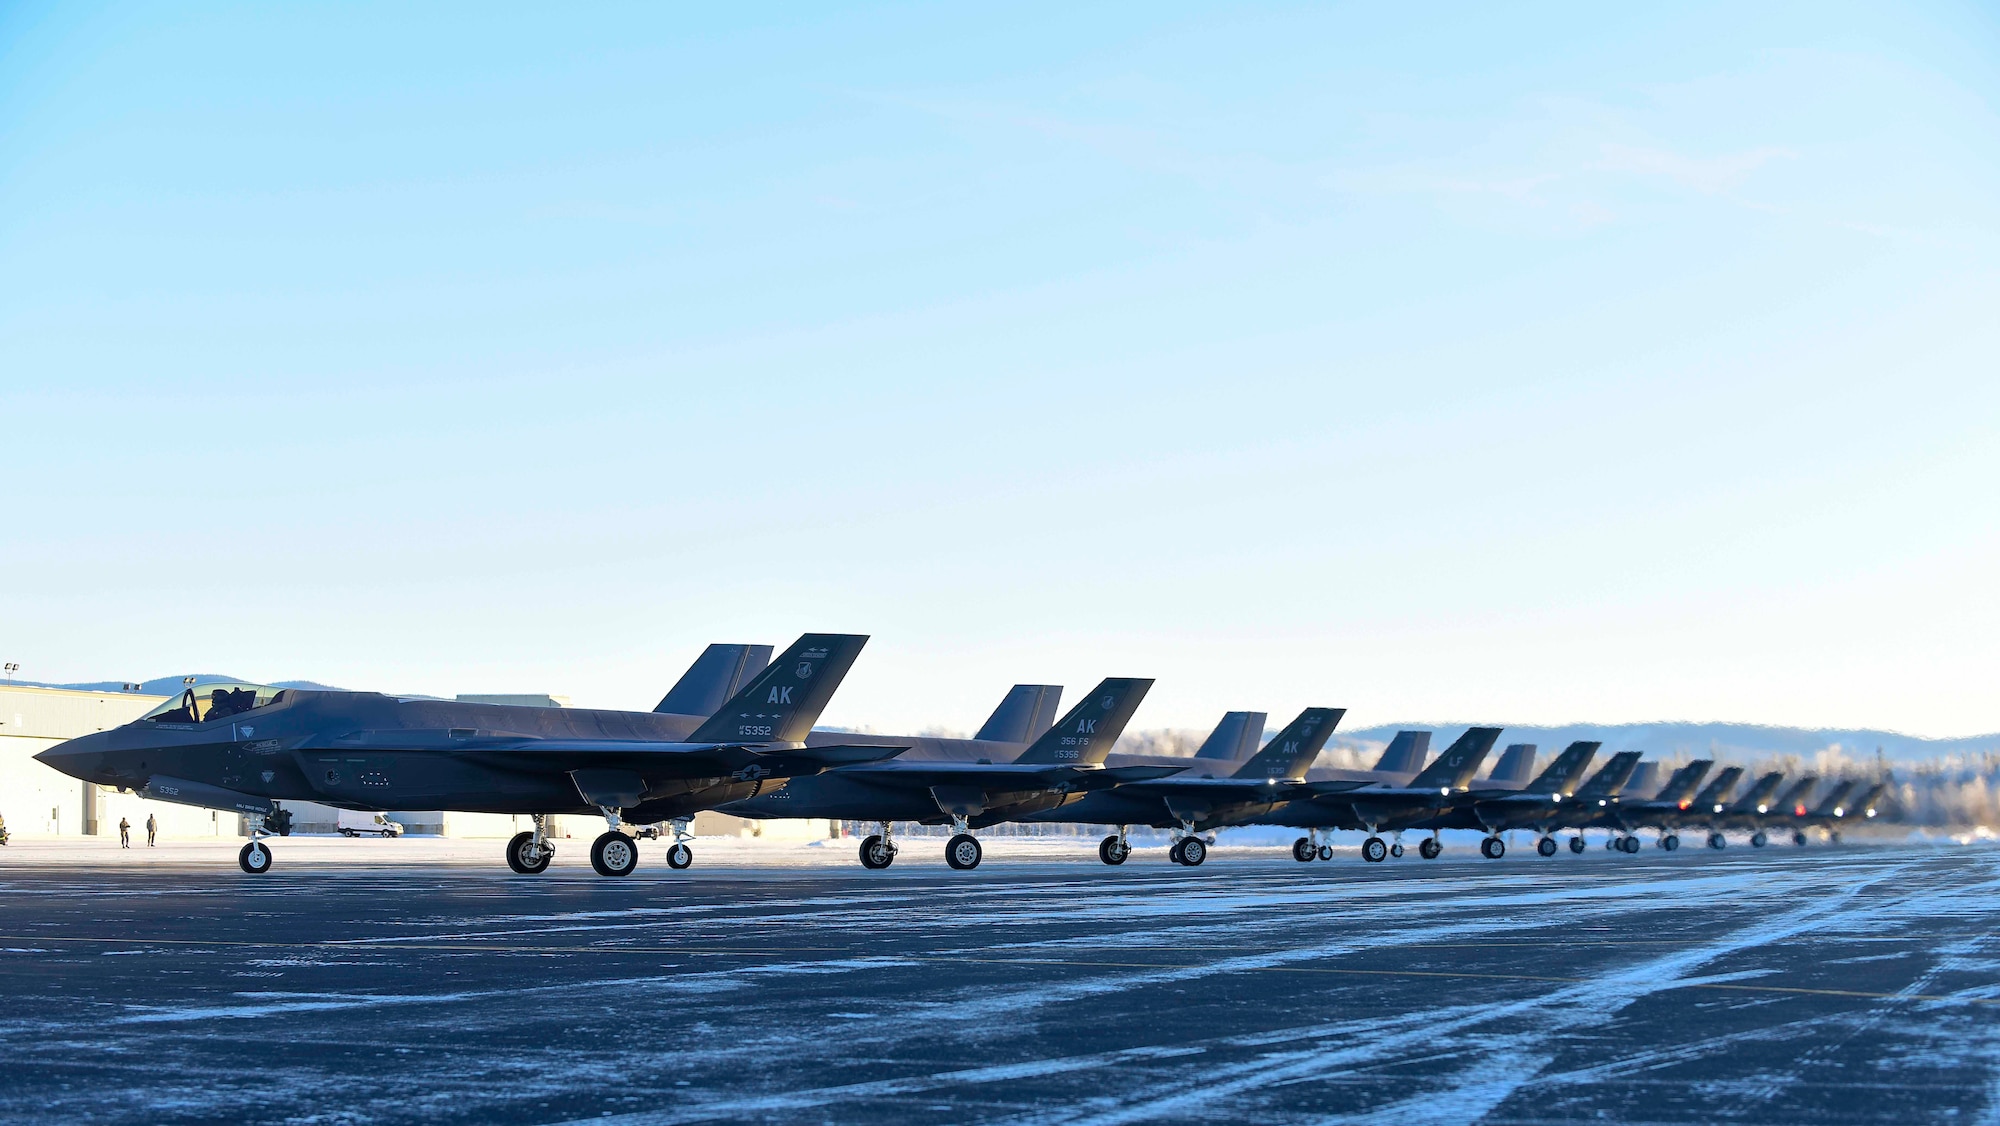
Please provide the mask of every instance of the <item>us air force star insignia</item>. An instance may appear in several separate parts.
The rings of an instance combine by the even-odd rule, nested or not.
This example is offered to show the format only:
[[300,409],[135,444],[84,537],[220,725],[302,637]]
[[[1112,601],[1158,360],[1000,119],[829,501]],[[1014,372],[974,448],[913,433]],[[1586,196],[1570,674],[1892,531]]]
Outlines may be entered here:
[[811,662],[800,662],[796,669],[796,674],[799,679],[805,679],[811,676],[813,669]]
[[1100,703],[1101,707],[1107,710],[1111,709],[1115,703],[1114,697],[1107,695],[1100,699]]

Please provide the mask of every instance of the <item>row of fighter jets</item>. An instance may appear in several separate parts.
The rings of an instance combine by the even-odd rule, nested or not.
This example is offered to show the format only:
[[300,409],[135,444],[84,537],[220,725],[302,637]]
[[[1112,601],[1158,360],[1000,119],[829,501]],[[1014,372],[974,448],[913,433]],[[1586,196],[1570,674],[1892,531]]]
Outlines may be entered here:
[[509,868],[527,875],[546,870],[555,852],[550,816],[597,812],[607,821],[589,856],[600,875],[628,876],[639,864],[635,828],[670,826],[669,867],[691,865],[690,820],[705,809],[754,818],[826,818],[876,825],[858,847],[864,868],[887,869],[900,853],[895,824],[951,825],[944,858],[953,869],[977,868],[983,852],[976,831],[1005,822],[1054,822],[1109,826],[1097,850],[1106,865],[1125,862],[1135,826],[1169,830],[1174,863],[1199,866],[1225,827],[1274,824],[1303,830],[1292,851],[1299,861],[1332,859],[1331,832],[1362,830],[1364,861],[1403,855],[1402,835],[1420,833],[1419,856],[1437,858],[1443,829],[1482,830],[1481,854],[1498,860],[1510,831],[1532,830],[1540,855],[1553,856],[1566,829],[1572,852],[1583,852],[1585,830],[1605,829],[1607,846],[1635,854],[1644,830],[1670,851],[1689,830],[1721,849],[1728,831],[1748,831],[1755,846],[1787,830],[1799,845],[1817,828],[1834,841],[1849,818],[1873,818],[1882,787],[1841,780],[1816,796],[1819,779],[1766,774],[1738,796],[1744,770],[1697,759],[1664,779],[1634,751],[1616,754],[1591,774],[1599,743],[1574,742],[1537,774],[1534,745],[1508,746],[1491,773],[1479,775],[1502,729],[1470,727],[1428,764],[1430,732],[1399,732],[1371,771],[1313,769],[1345,709],[1307,708],[1263,745],[1264,713],[1230,712],[1192,758],[1111,753],[1153,681],[1109,677],[1058,718],[1059,686],[1016,685],[973,738],[892,737],[813,729],[866,637],[808,633],[773,661],[770,646],[711,645],[651,713],[506,706],[364,692],[308,691],[244,684],[202,684],[131,724],[61,744],[36,758],[73,776],[166,800],[245,813],[253,827],[238,863],[254,875],[272,866],[268,835],[290,833],[289,801],[312,801],[355,810],[437,809],[529,815],[534,825],[505,846]]

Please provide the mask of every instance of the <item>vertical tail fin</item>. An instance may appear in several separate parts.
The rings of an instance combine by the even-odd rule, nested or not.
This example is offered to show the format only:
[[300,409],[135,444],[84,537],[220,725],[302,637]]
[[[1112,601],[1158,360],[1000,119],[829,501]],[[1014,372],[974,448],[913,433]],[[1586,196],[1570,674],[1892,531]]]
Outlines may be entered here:
[[1505,748],[1500,758],[1486,778],[1486,782],[1495,787],[1509,787],[1518,788],[1525,785],[1533,775],[1533,765],[1538,748],[1536,744],[1512,744]]
[[1233,761],[1244,758],[1254,752],[1262,735],[1269,714],[1259,712],[1229,711],[1203,743],[1194,757],[1200,759],[1216,759]]
[[1845,812],[1844,801],[1855,788],[1857,783],[1851,780],[1841,780],[1822,799],[1818,805],[1811,811],[1811,815],[1817,817],[1843,816]]
[[1693,801],[1695,793],[1702,779],[1713,765],[1712,760],[1694,760],[1677,770],[1657,794],[1655,800],[1677,804],[1684,808]]
[[687,737],[691,743],[759,742],[800,742],[807,735],[868,639],[865,635],[805,634]]
[[1501,734],[1502,728],[1471,727],[1409,782],[1412,789],[1439,788],[1464,789]]
[[716,643],[708,646],[656,706],[653,712],[704,717],[710,716],[770,663],[773,647],[766,645]]
[[1808,802],[1812,792],[1818,784],[1816,775],[1806,775],[1793,784],[1772,806],[1776,812],[1797,816],[1805,816],[1810,810]]
[[1755,784],[1735,802],[1733,812],[1757,812],[1759,806],[1770,807],[1773,796],[1784,777],[1782,772],[1769,772],[1759,778]]
[[1421,770],[1428,753],[1432,733],[1428,731],[1404,730],[1395,735],[1373,768],[1376,772],[1414,775]]
[[1618,796],[1636,768],[1642,752],[1628,752],[1616,753],[1603,767],[1574,793],[1579,800],[1606,800]]
[[1711,781],[1691,803],[1700,813],[1719,812],[1721,807],[1727,802],[1737,783],[1745,772],[1742,767],[1732,766],[1726,768]]
[[1013,686],[974,737],[981,740],[1026,744],[1037,738],[1053,724],[1062,691],[1061,686],[1020,684]]
[[1642,760],[1636,766],[1620,792],[1622,796],[1628,796],[1635,800],[1646,800],[1652,798],[1662,785],[1662,764],[1656,761]]
[[1526,792],[1545,794],[1560,794],[1567,796],[1573,793],[1578,783],[1602,743],[1592,741],[1577,741],[1571,743],[1544,771],[1525,787]]
[[1232,778],[1276,778],[1296,781],[1302,779],[1322,749],[1345,712],[1342,708],[1307,708],[1234,773]]
[[1027,747],[1015,761],[1034,764],[1101,764],[1153,683],[1151,679],[1107,678],[1075,705],[1048,731]]

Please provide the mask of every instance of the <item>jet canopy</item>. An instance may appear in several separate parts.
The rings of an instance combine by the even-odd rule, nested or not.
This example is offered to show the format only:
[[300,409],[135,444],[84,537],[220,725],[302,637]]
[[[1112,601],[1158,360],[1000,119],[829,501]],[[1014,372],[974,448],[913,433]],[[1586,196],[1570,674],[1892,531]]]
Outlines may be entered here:
[[142,721],[173,723],[201,723],[241,714],[276,703],[285,696],[286,690],[264,685],[227,682],[212,682],[186,688],[180,697],[163,703],[142,717]]

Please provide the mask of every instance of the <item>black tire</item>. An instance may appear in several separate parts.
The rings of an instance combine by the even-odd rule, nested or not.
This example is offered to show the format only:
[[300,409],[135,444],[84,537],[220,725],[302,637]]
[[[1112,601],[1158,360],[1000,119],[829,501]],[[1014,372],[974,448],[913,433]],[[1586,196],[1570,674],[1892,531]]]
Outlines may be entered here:
[[1427,838],[1419,843],[1418,850],[1420,857],[1426,860],[1434,860],[1442,853],[1441,843],[1436,838]]
[[533,834],[529,832],[521,832],[512,837],[505,847],[505,856],[508,867],[517,874],[529,874],[527,869],[523,864],[520,858],[520,851],[522,846],[533,839]]
[[1569,838],[1568,847],[1573,854],[1581,854],[1585,851],[1586,845],[1584,838],[1580,835],[1576,835]]
[[945,857],[949,866],[956,870],[971,870],[979,865],[983,851],[976,837],[968,833],[954,835],[947,843]]
[[1836,845],[1841,844],[1841,834],[1837,831],[1829,831],[1829,844]]
[[1667,851],[1671,852],[1677,850],[1680,846],[1680,838],[1675,834],[1669,834],[1661,839],[1661,846]]
[[1314,859],[1318,851],[1313,845],[1309,838],[1301,837],[1295,842],[1292,850],[1295,860],[1303,863],[1310,862]]
[[1641,847],[1639,839],[1635,836],[1628,835],[1621,839],[1620,846],[1621,850],[1628,855],[1635,855],[1639,852]]
[[1391,857],[1400,858],[1404,855],[1405,851],[1404,846],[1399,842],[1390,845],[1389,853]]
[[1486,858],[1492,860],[1501,859],[1505,853],[1505,842],[1497,836],[1491,836],[1483,839],[1480,845],[1480,853]]
[[859,852],[860,860],[865,869],[879,870],[888,868],[894,861],[895,849],[884,841],[880,835],[871,835],[863,840]]
[[343,827],[338,830],[341,836],[352,839],[358,835],[354,830]]
[[1208,850],[1206,843],[1200,837],[1188,837],[1180,844],[1180,863],[1189,867],[1197,867],[1205,860]]
[[1707,844],[1711,849],[1720,850],[1725,848],[1727,843],[1726,838],[1720,833],[1711,833],[1707,839]]
[[1796,830],[1793,835],[1793,842],[1795,846],[1802,847],[1806,846],[1808,842],[1807,834],[1802,830]]
[[683,842],[677,842],[668,849],[666,859],[670,868],[677,870],[685,870],[692,864],[693,856],[691,848]]
[[1559,847],[1556,841],[1553,837],[1544,836],[1539,839],[1536,846],[1537,853],[1544,858],[1552,857],[1557,854]]
[[590,858],[593,869],[600,875],[608,877],[624,877],[636,870],[639,855],[636,843],[631,837],[621,832],[613,830],[600,835],[592,844]]
[[1124,863],[1129,854],[1129,847],[1121,847],[1120,837],[1113,835],[1105,838],[1101,841],[1098,849],[1101,862],[1109,866],[1116,866]]
[[1361,851],[1364,861],[1372,863],[1381,863],[1388,857],[1388,845],[1378,836],[1369,836],[1362,844]]
[[268,872],[273,862],[272,852],[260,841],[254,840],[243,846],[239,853],[239,865],[244,872],[255,875],[260,875]]
[[1329,861],[1333,858],[1334,852],[1333,847],[1329,844],[1322,844],[1318,850],[1318,859],[1325,861]]
[[1182,855],[1182,847],[1183,841],[1175,841],[1170,847],[1168,855],[1169,861],[1177,865],[1183,864]]
[[1752,835],[1750,842],[1753,847],[1762,848],[1768,846],[1768,836],[1764,831],[1760,830]]

